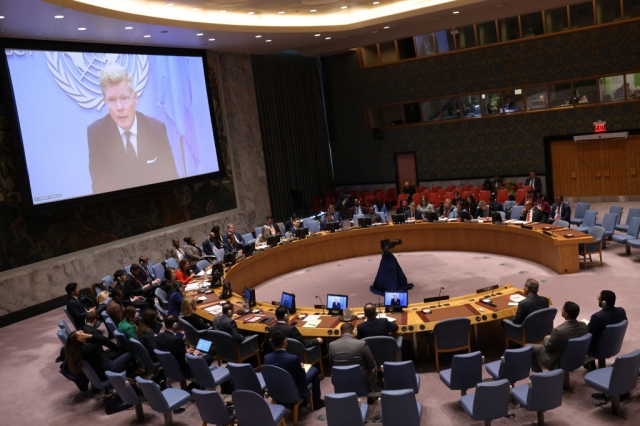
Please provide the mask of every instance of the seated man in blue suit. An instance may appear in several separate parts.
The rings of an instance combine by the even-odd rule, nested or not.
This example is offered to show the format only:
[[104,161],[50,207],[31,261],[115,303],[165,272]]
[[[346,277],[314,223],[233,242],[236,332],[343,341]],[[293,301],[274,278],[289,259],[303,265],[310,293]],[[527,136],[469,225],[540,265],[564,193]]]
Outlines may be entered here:
[[327,222],[338,222],[340,228],[342,225],[342,218],[340,214],[341,213],[336,212],[335,209],[334,205],[329,205],[327,211],[326,215],[321,219],[321,223],[323,230],[325,227]]
[[398,329],[398,325],[394,322],[389,321],[387,318],[377,318],[377,313],[374,305],[368,302],[364,307],[364,313],[367,319],[365,322],[357,325],[357,338],[361,339],[374,336],[387,336],[391,333],[395,333]]
[[552,223],[557,220],[562,220],[568,222],[570,221],[571,214],[571,210],[569,205],[564,203],[563,196],[560,195],[555,198],[555,203],[552,205],[548,219],[548,223]]
[[[608,325],[615,324],[627,319],[626,313],[623,308],[615,306],[616,296],[614,292],[609,290],[602,290],[598,297],[598,306],[602,309],[592,315],[588,324],[588,332],[592,334],[592,338],[588,354],[592,355],[598,347],[601,338],[605,328]],[[584,366],[590,370],[594,370],[596,366],[594,360]]]
[[[286,351],[287,343],[286,336],[282,333],[276,330],[271,336],[271,341],[275,351],[264,356],[264,365],[273,365],[281,368],[287,371],[292,377],[297,387],[301,397],[306,401],[309,397],[309,391],[307,387],[310,383],[312,384],[313,402],[314,411],[326,406],[321,398],[319,372],[315,367],[310,367],[306,375],[301,361],[296,355],[290,354]],[[307,403],[303,401],[303,406]]]

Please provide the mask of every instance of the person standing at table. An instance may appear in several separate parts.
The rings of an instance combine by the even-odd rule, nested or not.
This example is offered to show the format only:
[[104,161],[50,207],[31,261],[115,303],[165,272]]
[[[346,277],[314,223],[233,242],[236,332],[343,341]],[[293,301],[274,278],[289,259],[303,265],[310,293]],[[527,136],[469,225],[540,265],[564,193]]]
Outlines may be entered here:
[[525,186],[533,186],[533,188],[535,192],[535,194],[540,194],[542,190],[542,185],[541,180],[540,178],[536,176],[535,172],[531,171],[529,175],[529,179],[528,177],[525,182]]
[[519,302],[518,307],[513,322],[515,324],[522,324],[525,318],[533,312],[549,307],[549,299],[538,295],[539,285],[538,281],[530,278],[526,282],[524,288],[524,293],[525,299]]

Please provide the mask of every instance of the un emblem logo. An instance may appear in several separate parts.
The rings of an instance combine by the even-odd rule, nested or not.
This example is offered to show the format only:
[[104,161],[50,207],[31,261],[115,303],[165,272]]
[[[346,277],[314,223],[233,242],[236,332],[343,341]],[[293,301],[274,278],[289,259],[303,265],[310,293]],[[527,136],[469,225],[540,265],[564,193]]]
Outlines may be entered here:
[[110,63],[114,63],[126,68],[133,79],[136,93],[141,97],[148,80],[149,64],[147,55],[141,55],[110,53],[57,52],[46,52],[47,64],[59,87],[82,108],[100,110],[105,105],[99,83],[99,75],[101,68]]

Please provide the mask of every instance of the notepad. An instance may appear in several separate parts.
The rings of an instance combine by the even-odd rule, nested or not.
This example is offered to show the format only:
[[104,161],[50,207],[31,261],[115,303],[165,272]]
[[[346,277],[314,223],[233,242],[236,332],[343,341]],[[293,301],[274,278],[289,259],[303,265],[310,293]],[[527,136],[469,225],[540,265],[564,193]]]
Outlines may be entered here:
[[314,321],[306,321],[305,326],[304,324],[303,328],[314,328],[318,327],[321,322],[321,320],[316,320]]
[[520,304],[515,302],[514,302],[510,302],[509,301],[508,306],[517,306]]
[[303,366],[305,373],[307,373],[312,366],[312,364],[308,364],[304,363]]
[[199,288],[199,283],[195,283],[193,284],[187,284],[185,287],[185,291],[197,291]]
[[201,296],[200,298],[199,296],[197,300],[201,300],[203,301],[207,300],[207,297],[205,296]]
[[525,297],[519,294],[514,294],[510,295],[510,300],[513,302],[518,303],[525,299]]
[[221,313],[222,311],[222,306],[218,304],[205,308],[206,311],[214,315],[217,315]]
[[320,319],[320,315],[309,315],[303,320],[308,322],[311,321],[319,321]]

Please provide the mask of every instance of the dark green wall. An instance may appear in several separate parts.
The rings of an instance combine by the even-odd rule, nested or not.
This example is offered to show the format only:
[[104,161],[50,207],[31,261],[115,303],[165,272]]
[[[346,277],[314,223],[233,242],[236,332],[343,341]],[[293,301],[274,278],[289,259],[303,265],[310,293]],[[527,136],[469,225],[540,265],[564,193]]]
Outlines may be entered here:
[[518,114],[502,117],[475,119],[385,130],[383,140],[374,140],[372,133],[366,129],[365,109],[370,106],[473,92],[487,92],[498,89],[640,70],[640,27],[638,23],[628,23],[445,55],[425,59],[361,70],[356,51],[324,58],[324,68],[334,173],[336,185],[395,181],[393,152],[416,151],[420,181],[492,176],[496,173],[507,176],[525,175],[534,168],[539,174],[545,174],[544,137],[592,132],[592,122],[606,119],[610,131],[640,127],[640,103],[636,102]]

